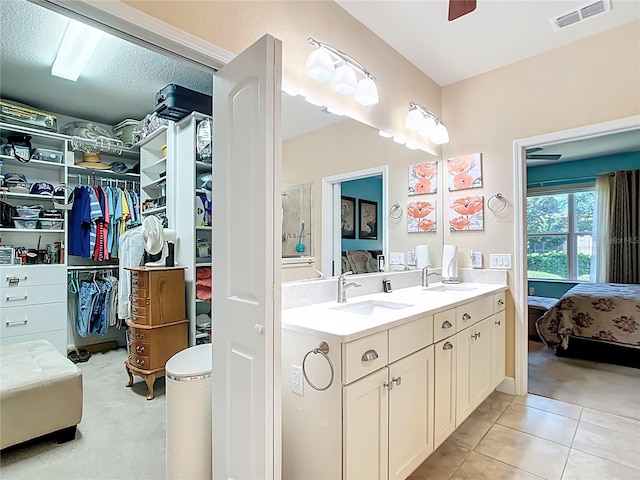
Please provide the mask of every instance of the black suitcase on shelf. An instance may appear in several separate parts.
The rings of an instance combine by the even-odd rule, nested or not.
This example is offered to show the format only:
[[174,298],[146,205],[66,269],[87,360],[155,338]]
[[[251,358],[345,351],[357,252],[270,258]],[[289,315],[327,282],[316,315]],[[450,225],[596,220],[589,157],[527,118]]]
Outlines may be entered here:
[[169,84],[156,93],[156,105],[155,110],[159,117],[175,121],[179,120],[193,112],[199,112],[208,115],[212,115],[212,97],[208,95],[174,84]]

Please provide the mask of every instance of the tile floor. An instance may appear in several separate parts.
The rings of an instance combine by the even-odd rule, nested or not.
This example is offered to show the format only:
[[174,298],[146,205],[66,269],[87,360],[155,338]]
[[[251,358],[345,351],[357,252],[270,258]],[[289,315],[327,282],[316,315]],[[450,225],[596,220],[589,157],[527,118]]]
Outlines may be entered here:
[[495,391],[407,480],[527,480],[531,479],[562,480],[640,480],[640,421],[573,404],[535,395],[519,397]]

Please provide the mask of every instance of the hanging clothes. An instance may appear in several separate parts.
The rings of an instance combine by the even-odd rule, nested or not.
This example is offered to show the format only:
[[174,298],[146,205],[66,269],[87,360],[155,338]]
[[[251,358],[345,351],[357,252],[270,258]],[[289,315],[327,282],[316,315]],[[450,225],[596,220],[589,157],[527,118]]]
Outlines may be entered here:
[[130,271],[124,268],[138,266],[142,264],[144,252],[141,227],[137,227],[126,231],[120,238],[119,253],[119,275],[118,298],[118,317],[123,320],[130,317],[130,303],[129,299],[130,291]]
[[110,310],[112,306],[112,290],[114,282],[110,279],[94,279],[81,282],[78,294],[76,320],[76,331],[82,337],[87,337],[96,334],[104,335],[108,331],[111,313]]

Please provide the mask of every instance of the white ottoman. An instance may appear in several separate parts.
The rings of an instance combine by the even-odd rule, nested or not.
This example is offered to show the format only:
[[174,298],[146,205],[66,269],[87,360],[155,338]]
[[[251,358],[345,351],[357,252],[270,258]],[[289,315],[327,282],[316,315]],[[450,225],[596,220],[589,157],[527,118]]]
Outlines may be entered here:
[[0,352],[0,449],[26,441],[53,432],[59,432],[59,442],[67,441],[75,438],[76,425],[82,420],[83,398],[82,373],[80,369],[64,356],[46,340],[38,340],[11,345],[2,346]]

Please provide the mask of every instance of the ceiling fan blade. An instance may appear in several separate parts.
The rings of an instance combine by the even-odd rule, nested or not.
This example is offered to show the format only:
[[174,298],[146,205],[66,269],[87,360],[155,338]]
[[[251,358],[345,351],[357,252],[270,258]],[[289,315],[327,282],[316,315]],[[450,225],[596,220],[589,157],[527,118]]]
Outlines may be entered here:
[[526,159],[531,160],[547,160],[551,161],[560,159],[562,155],[560,154],[529,154],[531,155],[526,155]]
[[454,20],[475,10],[476,8],[476,0],[449,0],[449,4],[448,19],[450,21]]

